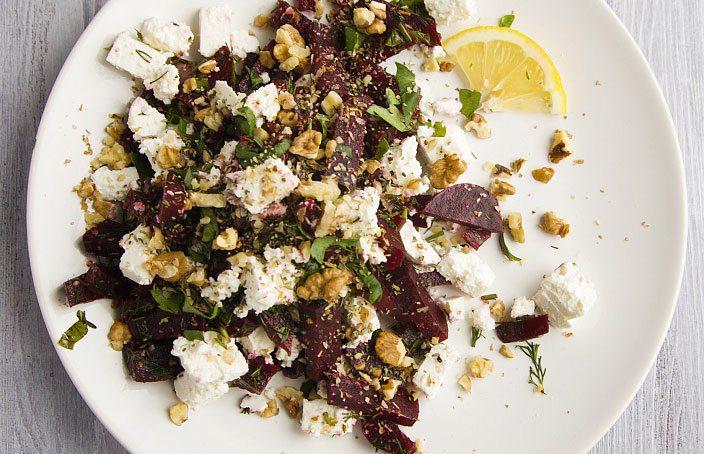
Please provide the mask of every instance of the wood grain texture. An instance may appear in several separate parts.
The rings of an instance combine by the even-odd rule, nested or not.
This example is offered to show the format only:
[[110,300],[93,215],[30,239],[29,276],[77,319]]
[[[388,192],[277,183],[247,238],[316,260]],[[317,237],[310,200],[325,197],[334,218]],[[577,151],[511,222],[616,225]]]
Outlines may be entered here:
[[[0,151],[3,157],[0,175],[6,189],[0,195],[0,235],[0,261],[3,270],[0,298],[0,453],[122,453],[126,452],[97,420],[75,390],[57,357],[44,327],[32,287],[26,244],[25,222],[26,184],[34,137],[45,102],[64,59],[86,25],[106,0],[3,0],[0,30],[5,38],[0,56],[5,65],[0,81],[0,113],[3,123],[0,133]],[[635,453],[651,454],[704,452],[704,357],[702,346],[704,329],[703,288],[704,260],[704,124],[698,116],[704,103],[704,2],[697,0],[654,0],[643,2],[632,0],[607,0],[637,41],[651,65],[663,89],[678,130],[688,180],[689,220],[688,258],[680,299],[671,328],[653,369],[628,409],[601,441],[591,450],[590,454]]]

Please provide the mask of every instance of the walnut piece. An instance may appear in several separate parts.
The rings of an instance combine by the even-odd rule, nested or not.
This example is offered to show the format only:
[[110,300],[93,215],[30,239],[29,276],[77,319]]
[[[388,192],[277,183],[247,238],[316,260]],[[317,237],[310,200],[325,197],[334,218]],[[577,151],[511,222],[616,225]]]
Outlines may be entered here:
[[502,165],[496,163],[491,173],[491,175],[496,177],[503,178],[507,178],[512,176],[512,172],[506,167]]
[[198,70],[203,74],[209,74],[213,72],[217,66],[217,61],[215,60],[208,60],[198,66]]
[[300,412],[300,402],[303,398],[303,393],[294,387],[287,386],[278,389],[275,391],[276,395],[281,401],[287,412],[292,419],[296,419]]
[[511,167],[514,171],[515,172],[519,172],[526,161],[525,159],[521,158],[520,158],[512,162],[511,163]]
[[284,126],[292,127],[296,125],[298,121],[298,113],[288,110],[280,110],[277,114],[277,121]]
[[188,406],[185,402],[181,402],[169,408],[169,416],[171,420],[175,425],[180,426],[188,420]]
[[491,129],[488,123],[484,117],[480,114],[474,113],[470,119],[465,123],[464,127],[465,131],[469,132],[473,132],[477,138],[483,139],[487,139],[491,137]]
[[182,155],[180,149],[166,146],[162,146],[157,153],[157,162],[161,168],[168,169],[177,167],[181,167],[185,162],[185,160]]
[[359,30],[362,32],[369,35],[374,34],[382,34],[386,32],[386,26],[384,22],[378,18],[375,18],[371,25],[365,29]]
[[383,396],[384,400],[389,400],[394,398],[397,392],[399,387],[402,382],[400,380],[390,379],[383,384],[382,383],[380,390]]
[[387,16],[386,15],[386,4],[381,2],[375,1],[371,1],[368,7],[374,14],[376,17],[382,20],[385,20]]
[[471,392],[471,379],[465,374],[463,374],[458,380],[458,384],[467,392]]
[[327,268],[321,272],[310,275],[302,286],[299,286],[296,293],[301,299],[310,300],[323,299],[329,302],[336,302],[340,297],[340,293],[343,289],[350,281],[349,274],[342,270],[335,268]]
[[275,399],[272,399],[267,402],[267,408],[263,411],[257,414],[263,418],[269,418],[275,416],[279,414],[279,411],[278,406]]
[[275,39],[277,43],[273,49],[273,56],[279,61],[281,70],[289,72],[295,69],[303,70],[310,65],[310,58],[311,52],[298,30],[289,24],[284,24],[277,30]]
[[497,197],[497,199],[501,201],[506,200],[516,193],[516,190],[514,186],[507,182],[496,179],[491,182],[489,187],[489,191]]
[[310,180],[306,181],[301,181],[297,189],[298,193],[303,197],[308,198],[312,198],[318,201],[334,201],[340,196],[341,192],[339,187],[335,178],[326,178],[319,182]]
[[112,136],[108,135],[103,140],[103,147],[98,157],[99,162],[108,166],[112,170],[120,170],[128,167],[131,163],[131,159],[125,151],[123,146],[115,140]]
[[308,130],[295,137],[292,145],[288,150],[290,153],[314,160],[322,158],[323,153],[320,147],[322,140],[322,133],[314,130]]
[[149,261],[147,265],[151,272],[155,273],[167,282],[177,282],[179,279],[192,271],[193,267],[185,255],[182,251],[177,251],[173,252],[163,252],[158,254]]
[[359,29],[364,29],[372,25],[373,22],[376,17],[374,13],[370,9],[366,8],[355,8],[353,14],[353,21],[355,26]]
[[472,378],[485,378],[489,376],[493,371],[493,361],[489,359],[480,356],[476,356],[469,362],[468,367],[469,371]]
[[514,358],[515,356],[513,352],[510,348],[505,345],[502,345],[500,352],[504,357],[509,358]]
[[317,0],[315,1],[314,12],[314,16],[316,19],[320,19],[323,15],[325,11],[325,5],[323,0]]
[[260,51],[259,56],[259,61],[262,65],[263,66],[268,69],[273,69],[276,63],[272,54],[270,51]]
[[501,300],[497,300],[491,307],[490,312],[497,317],[500,321],[503,319],[505,310],[505,305],[503,301]]
[[226,205],[226,197],[222,194],[215,194],[195,192],[190,191],[189,194],[189,198],[192,204],[197,207],[203,207],[224,208]]
[[253,137],[254,137],[264,142],[270,139],[270,134],[264,129],[260,127],[254,129],[253,133]]
[[459,156],[455,154],[450,154],[441,159],[440,159],[433,164],[430,174],[430,181],[433,187],[437,189],[444,189],[456,182],[459,178],[467,169],[467,165],[465,161],[461,160]]
[[258,28],[266,28],[271,20],[271,16],[268,14],[260,14],[256,16],[254,20],[253,25]]
[[400,337],[393,333],[387,331],[383,331],[376,337],[375,347],[375,351],[379,358],[385,363],[397,367],[402,365],[406,356],[406,348]]
[[572,155],[574,152],[571,141],[572,135],[566,130],[556,130],[554,134],[552,144],[549,153],[549,159],[551,163],[556,164],[562,160]]
[[283,109],[290,110],[296,108],[297,104],[293,95],[287,91],[283,91],[278,96],[277,100]]
[[551,168],[547,167],[542,168],[533,170],[532,175],[535,180],[540,182],[546,184],[551,180],[555,172],[555,170]]
[[111,327],[108,336],[110,343],[111,347],[116,351],[122,351],[125,343],[131,340],[132,336],[127,325],[120,321],[115,321]]
[[219,250],[233,250],[237,248],[238,242],[238,231],[230,226],[229,228],[219,234],[212,242],[212,248]]
[[327,95],[322,101],[321,106],[327,116],[333,115],[342,104],[343,100],[338,93],[334,91],[330,91]]
[[525,233],[524,229],[522,225],[522,217],[521,213],[513,212],[508,215],[506,222],[513,240],[524,245],[525,241]]
[[440,72],[450,72],[454,70],[455,64],[455,63],[449,60],[442,58],[438,60]]
[[558,235],[563,238],[569,234],[570,230],[570,225],[564,220],[558,217],[554,211],[550,211],[545,213],[539,226],[542,229],[548,233],[555,235]]

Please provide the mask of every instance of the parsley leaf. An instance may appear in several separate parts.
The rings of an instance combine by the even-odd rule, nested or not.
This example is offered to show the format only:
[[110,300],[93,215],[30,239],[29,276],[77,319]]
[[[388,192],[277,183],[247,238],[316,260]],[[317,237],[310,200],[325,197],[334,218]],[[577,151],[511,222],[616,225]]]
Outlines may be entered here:
[[209,222],[203,225],[202,234],[201,238],[203,242],[211,242],[217,237],[219,233],[219,229],[217,221],[217,216],[215,210],[212,208],[201,208],[202,219],[206,217],[209,218]]
[[364,266],[351,262],[346,264],[347,267],[353,270],[362,283],[367,287],[370,293],[369,296],[369,300],[372,304],[378,301],[382,297],[383,293],[382,286],[375,276]]
[[472,118],[471,117],[480,105],[481,99],[481,93],[479,92],[466,89],[459,89],[459,99],[462,105],[460,112],[468,118]]
[[152,289],[150,292],[152,296],[157,303],[159,308],[164,311],[176,314],[180,313],[183,300],[183,294],[171,289]]
[[499,19],[499,27],[501,27],[510,28],[515,19],[515,15],[511,14],[507,15],[505,15]]
[[332,246],[337,246],[345,249],[356,248],[360,241],[356,239],[341,239],[331,236],[327,236],[325,237],[315,239],[311,247],[311,257],[320,263],[323,263],[325,254],[328,248]]
[[441,122],[435,122],[433,126],[434,130],[432,137],[445,137],[446,135],[446,129],[445,125]]
[[409,91],[409,87],[412,90],[415,86],[415,74],[408,68],[404,65],[398,62],[396,63],[397,71],[395,77],[398,83],[400,93],[403,94]]
[[61,336],[58,342],[59,345],[66,349],[73,350],[74,345],[84,337],[87,333],[89,328],[95,329],[96,325],[87,320],[85,316],[85,312],[79,310],[76,314],[78,321],[69,327]]
[[356,28],[352,27],[345,27],[345,50],[349,52],[355,52],[358,48],[362,47],[366,39],[366,35],[359,32]]
[[374,157],[375,160],[380,161],[383,156],[389,151],[390,147],[390,146],[386,138],[384,138],[378,143],[377,148],[377,153]]
[[234,119],[237,125],[244,135],[251,137],[256,126],[256,121],[255,116],[252,110],[248,107],[243,107],[237,110],[240,115],[237,115]]
[[194,330],[184,330],[183,335],[188,341],[192,341],[197,340],[205,341],[204,338],[204,334],[202,331]]
[[367,113],[371,115],[376,116],[387,122],[389,124],[396,129],[402,132],[406,132],[411,129],[405,124],[403,115],[395,105],[391,105],[388,109],[375,104],[367,109]]

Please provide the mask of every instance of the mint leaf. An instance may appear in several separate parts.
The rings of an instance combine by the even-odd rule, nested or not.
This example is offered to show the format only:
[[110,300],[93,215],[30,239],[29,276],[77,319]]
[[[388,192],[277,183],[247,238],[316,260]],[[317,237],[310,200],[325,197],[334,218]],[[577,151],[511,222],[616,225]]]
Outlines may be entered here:
[[411,91],[415,86],[415,74],[408,68],[404,65],[400,63],[396,63],[397,71],[395,77],[397,81],[399,86],[399,90],[402,95],[408,92],[410,87]]
[[149,292],[157,303],[159,308],[164,311],[176,314],[180,313],[184,295],[181,293],[171,289],[154,289]]
[[353,52],[357,49],[363,46],[367,36],[359,32],[356,28],[352,27],[345,27],[345,50],[349,52]]
[[251,137],[256,126],[256,121],[255,116],[252,110],[248,107],[243,107],[238,110],[239,115],[234,118],[237,125],[244,135]]
[[468,118],[470,118],[479,107],[481,102],[481,93],[479,92],[466,89],[459,89],[459,99],[462,105],[460,112]]
[[388,108],[385,108],[375,104],[367,109],[367,113],[371,115],[376,116],[387,122],[389,124],[396,129],[402,132],[406,132],[411,129],[404,123],[404,117],[397,107],[393,105]]
[[432,137],[445,137],[446,135],[446,128],[444,124],[440,122],[436,122],[433,126],[434,130]]
[[511,14],[507,15],[505,15],[499,19],[499,27],[501,27],[510,28],[515,19],[515,15]]
[[381,285],[374,275],[364,266],[350,262],[346,266],[351,269],[370,292],[369,296],[369,300],[372,304],[378,301],[382,297],[383,293]]
[[401,99],[401,103],[403,112],[404,122],[406,125],[410,124],[412,114],[414,113],[417,106],[420,100],[420,94],[416,91],[412,92],[407,92],[402,95]]
[[73,350],[74,345],[84,337],[87,333],[89,328],[95,329],[96,325],[87,320],[85,316],[85,312],[79,310],[76,314],[78,321],[69,327],[61,336],[58,342],[59,345],[66,349]]
[[205,342],[204,338],[204,334],[202,331],[194,330],[184,330],[183,335],[188,341],[200,340]]
[[377,148],[377,153],[374,157],[375,160],[379,161],[386,153],[390,148],[390,146],[386,138],[384,138],[378,143]]
[[311,257],[319,263],[323,263],[325,254],[328,248],[332,246],[340,247],[345,249],[356,248],[360,241],[356,239],[339,239],[332,236],[327,236],[325,237],[315,239],[311,247]]

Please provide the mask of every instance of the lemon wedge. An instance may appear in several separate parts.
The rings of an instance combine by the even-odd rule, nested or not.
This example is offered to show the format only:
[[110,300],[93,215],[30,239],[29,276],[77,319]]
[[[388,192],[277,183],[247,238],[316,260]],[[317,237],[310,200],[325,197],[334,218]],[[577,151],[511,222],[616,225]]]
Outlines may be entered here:
[[487,26],[467,29],[447,39],[443,44],[445,51],[462,69],[468,80],[471,89],[482,93],[483,107],[489,111],[521,111],[554,114],[566,114],[566,97],[559,74],[546,52],[531,39],[518,31],[504,27]]

